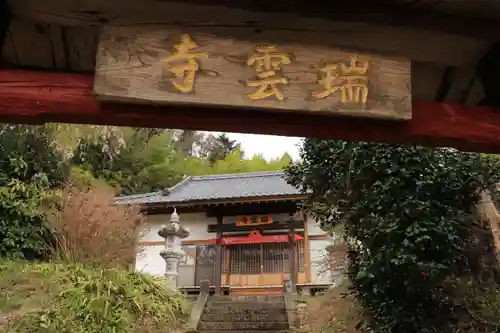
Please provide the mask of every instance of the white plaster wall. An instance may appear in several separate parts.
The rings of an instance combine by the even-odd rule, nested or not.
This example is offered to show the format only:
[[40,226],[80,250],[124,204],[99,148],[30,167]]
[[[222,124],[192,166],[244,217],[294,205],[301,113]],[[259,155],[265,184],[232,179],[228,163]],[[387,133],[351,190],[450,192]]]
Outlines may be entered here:
[[332,271],[328,269],[325,265],[325,261],[327,253],[326,248],[330,245],[334,244],[337,239],[330,237],[323,239],[310,240],[310,248],[311,270],[311,283],[316,284],[332,284],[337,285],[341,283],[345,277],[344,268],[340,267]]
[[[191,213],[187,214],[180,214],[180,223],[182,225],[190,230],[190,235],[184,240],[198,240],[214,238],[214,234],[209,234],[207,231],[208,224],[216,224],[217,222],[215,218],[209,218],[203,213]],[[162,214],[160,215],[148,215],[145,220],[141,237],[141,241],[151,242],[158,241],[163,241],[164,239],[159,236],[158,233],[162,226],[168,223],[170,219],[170,214]]]
[[[344,273],[343,270],[333,271],[333,272],[326,269],[325,265],[326,247],[335,243],[335,237],[328,236],[328,238],[320,239],[313,239],[309,240],[309,247],[311,267],[311,283],[314,284],[331,284],[329,283],[337,284],[341,282],[344,277]],[[312,217],[308,217],[308,233],[310,236],[317,235],[325,235],[326,233],[320,227],[320,223]]]
[[308,235],[323,235],[326,233],[320,228],[320,224],[318,221],[311,217],[308,217],[307,220]]
[[333,244],[333,239],[329,238],[325,239],[309,240],[310,257],[311,277],[311,284],[325,284],[332,283],[332,275],[329,271],[325,269],[325,260],[326,250],[325,250],[327,246]]
[[144,273],[156,276],[162,276],[165,272],[166,264],[164,260],[160,255],[160,253],[165,247],[161,245],[156,245],[154,246],[145,246],[141,248],[136,257],[136,262],[135,266],[136,270]]

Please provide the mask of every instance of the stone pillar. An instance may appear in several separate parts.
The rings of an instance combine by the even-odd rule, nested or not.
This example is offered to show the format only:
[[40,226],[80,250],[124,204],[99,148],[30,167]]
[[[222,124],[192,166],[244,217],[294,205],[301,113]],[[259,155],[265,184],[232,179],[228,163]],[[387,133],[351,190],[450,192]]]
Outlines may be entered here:
[[167,225],[164,225],[158,233],[161,237],[165,239],[165,249],[160,252],[161,257],[166,261],[165,277],[171,286],[177,287],[177,282],[179,262],[185,254],[182,250],[182,239],[189,237],[189,230],[186,228],[180,225],[180,219],[174,207],[174,212],[171,214],[170,221]]
[[299,301],[296,305],[295,314],[295,321],[294,325],[295,329],[305,331],[309,331],[308,313],[308,309],[307,304],[308,303]]

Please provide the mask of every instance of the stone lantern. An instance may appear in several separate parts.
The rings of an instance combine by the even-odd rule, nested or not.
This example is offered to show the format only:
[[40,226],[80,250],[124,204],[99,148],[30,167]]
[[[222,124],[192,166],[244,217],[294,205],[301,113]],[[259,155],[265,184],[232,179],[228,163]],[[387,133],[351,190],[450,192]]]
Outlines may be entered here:
[[165,276],[170,285],[177,287],[177,282],[179,262],[185,254],[182,250],[182,239],[189,237],[189,230],[186,228],[180,225],[180,219],[174,207],[174,211],[171,215],[169,223],[163,226],[158,233],[161,237],[165,239],[165,249],[160,252],[161,257],[165,260],[166,263]]

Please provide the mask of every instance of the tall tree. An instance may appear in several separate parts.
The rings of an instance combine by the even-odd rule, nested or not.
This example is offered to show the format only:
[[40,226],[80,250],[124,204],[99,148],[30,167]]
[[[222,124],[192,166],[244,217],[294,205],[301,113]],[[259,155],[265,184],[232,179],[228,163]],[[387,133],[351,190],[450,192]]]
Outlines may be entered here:
[[240,159],[242,154],[241,147],[238,147],[238,144],[236,140],[232,140],[224,133],[217,135],[216,141],[213,147],[208,156],[208,159],[212,164],[219,160],[223,160],[236,149],[239,148],[240,154]]
[[185,156],[193,156],[193,152],[194,146],[196,139],[196,131],[188,130],[183,130],[178,139],[178,146],[180,150],[183,154]]
[[[108,141],[114,141],[114,145],[123,141],[122,128],[115,126],[84,125],[64,124],[48,124],[43,126],[53,131],[55,139],[55,144],[58,150],[62,151],[67,159],[72,158],[80,140],[84,139],[90,142],[100,141],[108,138]],[[155,129],[140,129],[147,131]]]
[[210,133],[206,133],[200,132],[195,143],[195,153],[194,155],[202,159],[208,159],[209,156],[214,147],[217,143],[217,138],[214,134]]
[[102,137],[99,141],[81,139],[72,160],[73,164],[92,173],[94,177],[103,179],[112,186],[116,187],[121,194],[126,194],[158,190],[172,185],[180,179],[181,175],[176,170],[178,159],[183,157],[176,152],[172,132],[164,131],[155,134],[137,129],[128,128],[123,130],[124,144],[118,149],[112,149],[108,147],[116,147],[111,143],[114,141],[113,137]]

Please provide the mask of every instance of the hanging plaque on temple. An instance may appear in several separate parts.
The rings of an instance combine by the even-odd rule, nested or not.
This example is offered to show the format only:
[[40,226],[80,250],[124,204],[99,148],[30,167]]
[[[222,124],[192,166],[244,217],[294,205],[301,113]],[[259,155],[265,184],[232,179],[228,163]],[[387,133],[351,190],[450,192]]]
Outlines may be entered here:
[[261,225],[272,224],[273,220],[271,216],[237,216],[236,219],[236,226],[252,226]]

